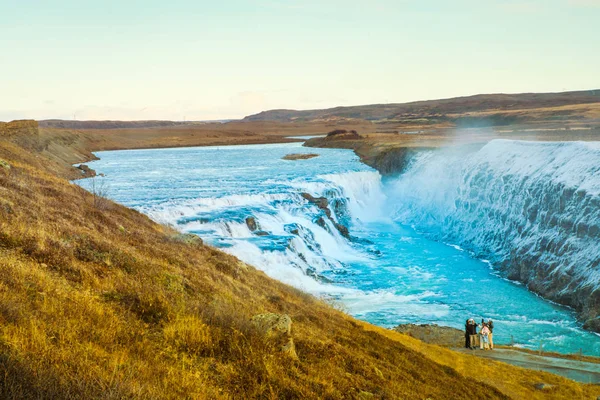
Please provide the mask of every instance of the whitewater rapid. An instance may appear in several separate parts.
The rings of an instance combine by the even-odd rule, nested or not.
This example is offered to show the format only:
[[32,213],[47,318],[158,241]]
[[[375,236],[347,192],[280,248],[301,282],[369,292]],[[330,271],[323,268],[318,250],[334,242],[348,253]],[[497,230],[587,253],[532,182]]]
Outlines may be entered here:
[[[567,352],[583,350],[589,354],[600,354],[600,343],[595,336],[583,330],[571,311],[545,301],[508,279],[498,268],[511,260],[510,253],[500,251],[516,237],[504,237],[498,221],[513,221],[511,214],[536,197],[538,192],[514,194],[493,184],[498,178],[510,185],[531,186],[531,179],[548,179],[541,169],[544,150],[525,143],[493,142],[482,148],[466,148],[445,152],[425,152],[416,157],[401,177],[383,180],[379,173],[361,163],[351,151],[335,149],[309,149],[321,156],[307,160],[287,161],[280,159],[288,153],[310,152],[299,144],[289,144],[100,152],[91,167],[104,174],[110,197],[180,231],[197,234],[207,243],[217,247],[264,271],[270,276],[318,296],[339,302],[351,315],[389,328],[400,323],[434,323],[461,328],[466,317],[493,318],[496,322],[495,340],[507,343],[513,338],[519,345],[538,348],[541,339],[546,349]],[[532,156],[526,166],[513,165],[521,158],[518,151],[539,152],[539,162]],[[326,208],[308,200],[306,195],[326,199]],[[557,182],[566,180],[567,172],[553,175]],[[340,233],[339,224],[349,228],[349,238]],[[586,182],[586,193],[592,193],[593,186]],[[589,161],[576,164],[583,171]],[[561,161],[557,150],[554,163]],[[503,160],[499,151],[511,161]]]

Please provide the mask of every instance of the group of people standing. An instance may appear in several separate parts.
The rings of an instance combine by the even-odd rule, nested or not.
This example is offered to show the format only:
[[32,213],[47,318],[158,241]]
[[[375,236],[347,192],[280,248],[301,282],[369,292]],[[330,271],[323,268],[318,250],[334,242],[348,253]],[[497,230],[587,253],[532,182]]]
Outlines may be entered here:
[[493,329],[494,327],[493,322],[490,318],[486,323],[483,318],[478,325],[472,317],[466,321],[465,328],[465,347],[473,350],[478,347],[483,350],[493,349]]

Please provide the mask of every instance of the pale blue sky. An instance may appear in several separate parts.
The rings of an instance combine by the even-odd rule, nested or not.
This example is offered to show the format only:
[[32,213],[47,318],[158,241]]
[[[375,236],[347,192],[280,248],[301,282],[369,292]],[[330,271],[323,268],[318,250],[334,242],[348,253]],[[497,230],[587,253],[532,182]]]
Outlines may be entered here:
[[441,98],[480,93],[557,91],[600,88],[600,0],[525,0],[521,1],[431,0],[287,0],[169,0],[0,0],[0,120],[29,118],[126,119],[159,119],[190,120],[236,118],[271,108],[303,109]]

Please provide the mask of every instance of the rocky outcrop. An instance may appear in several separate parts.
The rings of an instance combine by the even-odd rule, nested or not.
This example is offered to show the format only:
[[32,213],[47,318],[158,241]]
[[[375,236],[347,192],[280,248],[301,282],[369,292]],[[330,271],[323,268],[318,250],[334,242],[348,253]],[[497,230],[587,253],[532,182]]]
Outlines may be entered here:
[[329,203],[326,197],[318,197],[318,198],[313,196],[308,193],[301,193],[301,196],[309,202],[316,205],[317,207],[323,211],[324,211],[328,218],[331,218],[331,212],[329,208],[328,207]]
[[84,164],[81,164],[75,168],[81,171],[82,177],[83,178],[88,178],[96,176],[96,174],[95,170],[91,169],[88,165]]
[[294,359],[298,359],[291,331],[292,325],[292,320],[290,316],[286,314],[265,313],[253,316],[251,321],[259,331],[263,335],[276,346],[278,347],[282,353]]
[[[329,208],[329,202],[327,198],[323,197],[315,197],[307,193],[301,193],[301,196],[309,202],[316,205],[320,209],[324,212],[327,217],[338,231],[341,235],[348,239],[352,238],[347,227],[335,221],[332,216],[331,211]],[[326,224],[324,218],[320,218],[315,222],[323,228],[326,229]]]
[[447,347],[456,348],[464,347],[465,341],[464,332],[458,329],[443,326],[439,326],[435,324],[423,324],[419,325],[415,324],[403,324],[392,329],[396,331],[410,336],[429,344],[433,344]]
[[397,175],[403,172],[409,164],[413,157],[423,151],[431,150],[431,147],[409,147],[396,145],[382,144],[370,141],[357,134],[351,133],[342,133],[320,138],[314,138],[309,140],[304,143],[305,147],[328,148],[339,148],[352,149],[360,158],[362,162],[380,172],[381,175],[386,176]]
[[365,163],[379,171],[381,175],[386,176],[402,174],[410,163],[413,157],[423,151],[430,150],[429,148],[415,148],[401,147],[399,148],[392,148],[386,149],[370,157],[368,153],[358,154]]
[[356,140],[364,138],[355,130],[350,130],[350,131],[343,129],[338,129],[328,133],[324,140]]

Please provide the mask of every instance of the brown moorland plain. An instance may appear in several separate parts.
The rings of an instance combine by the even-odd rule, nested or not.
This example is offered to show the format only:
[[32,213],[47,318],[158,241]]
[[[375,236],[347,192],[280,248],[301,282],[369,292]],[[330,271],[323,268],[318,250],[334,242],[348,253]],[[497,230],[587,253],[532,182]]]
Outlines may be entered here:
[[[80,398],[333,398],[412,398],[453,399],[465,393],[480,398],[554,398],[587,399],[600,395],[599,386],[579,384],[560,377],[483,360],[422,343],[403,335],[357,321],[320,300],[278,282],[233,257],[202,244],[200,240],[155,223],[139,213],[88,193],[64,178],[77,173],[62,161],[68,145],[74,134],[64,132],[63,143],[56,144],[46,136],[35,137],[35,129],[28,128],[0,139],[0,398],[14,399],[33,398],[71,399]],[[254,315],[269,313],[288,314],[293,320],[292,334],[298,358],[287,356],[250,321]],[[553,385],[542,391],[534,388],[538,382]]]
[[77,129],[71,128],[66,129],[41,126],[40,130],[41,134],[51,137],[59,136],[66,131],[81,136],[89,148],[95,151],[104,150],[115,150],[137,148],[158,148],[177,147],[258,144],[298,141],[287,137],[306,135],[322,135],[334,129],[342,128],[347,129],[359,129],[363,131],[372,131],[371,122],[356,120],[344,120],[324,123],[301,123],[255,122],[249,123],[239,122],[195,124],[134,128],[128,128],[126,122],[121,128],[118,124],[116,128]]

